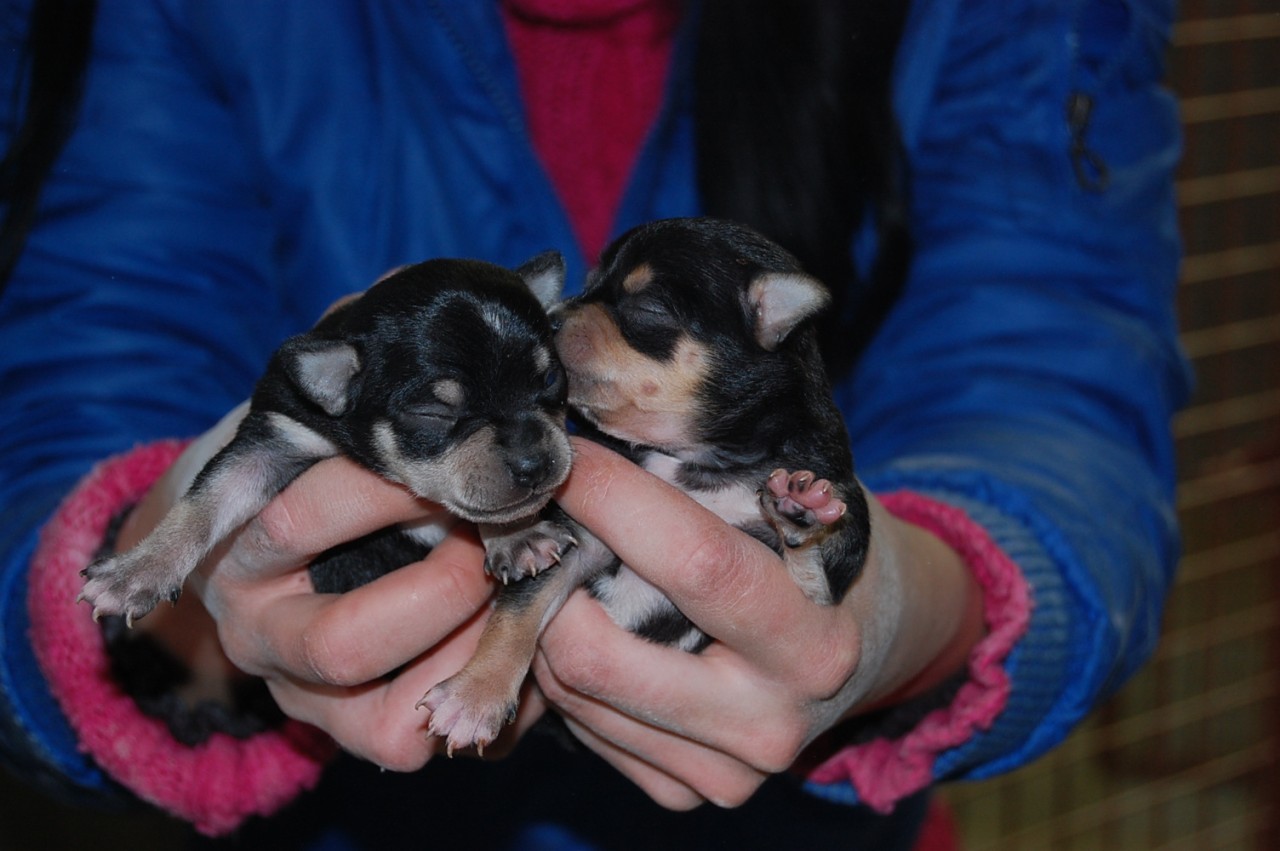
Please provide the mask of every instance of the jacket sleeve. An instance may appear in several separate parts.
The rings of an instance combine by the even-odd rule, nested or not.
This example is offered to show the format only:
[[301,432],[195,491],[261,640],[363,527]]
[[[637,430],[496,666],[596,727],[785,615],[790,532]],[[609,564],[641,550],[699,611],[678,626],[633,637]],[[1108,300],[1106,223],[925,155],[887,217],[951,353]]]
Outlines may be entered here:
[[[245,146],[214,82],[200,70],[198,51],[188,48],[178,24],[155,3],[120,3],[99,17],[78,126],[45,185],[38,219],[0,303],[0,537],[0,752],[7,763],[47,788],[84,796],[120,795],[97,753],[86,753],[82,731],[74,730],[45,677],[50,659],[80,663],[102,650],[93,643],[70,646],[38,663],[29,638],[32,626],[28,600],[37,582],[28,575],[41,527],[63,529],[48,518],[96,463],[141,444],[198,433],[246,396],[274,344],[286,334],[269,274],[275,237]],[[0,26],[0,85],[19,90],[27,8],[7,3]],[[80,536],[47,534],[44,545],[64,557],[73,543],[91,557],[82,516],[68,502],[58,519],[71,521]],[[89,617],[71,593],[48,598],[69,624]],[[71,591],[81,565],[54,559],[70,575],[53,578]],[[109,509],[122,512],[136,496],[112,490]],[[13,134],[17,118],[7,112],[0,120],[0,143]]]
[[[990,657],[996,626],[970,666],[1000,665],[1008,686],[998,701],[966,719],[940,714],[897,743],[843,753],[810,778],[817,793],[883,805],[938,778],[989,776],[1023,764],[1059,742],[1097,702],[1115,690],[1152,652],[1178,551],[1170,420],[1187,395],[1188,373],[1175,336],[1174,297],[1179,253],[1171,180],[1180,144],[1174,100],[1159,86],[1171,10],[1163,2],[922,2],[915,4],[901,49],[898,109],[909,159],[915,256],[904,294],[856,371],[838,390],[864,481],[877,493],[906,491],[939,508],[928,525],[955,545],[966,536],[986,553],[964,552],[971,565],[1008,558],[1029,595],[1029,615],[1019,637]],[[870,779],[858,768],[876,760],[881,769]],[[960,724],[948,737],[936,735],[946,724]]]

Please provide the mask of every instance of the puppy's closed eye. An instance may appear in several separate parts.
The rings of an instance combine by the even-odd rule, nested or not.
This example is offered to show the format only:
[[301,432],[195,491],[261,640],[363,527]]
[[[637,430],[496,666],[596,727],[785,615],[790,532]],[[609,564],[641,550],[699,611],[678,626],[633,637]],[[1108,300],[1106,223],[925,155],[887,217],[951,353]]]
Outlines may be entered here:
[[449,429],[459,419],[465,399],[465,391],[457,381],[445,379],[435,382],[431,387],[431,396],[411,402],[398,412],[398,418],[403,425],[417,429],[424,428],[438,430]]
[[459,417],[459,408],[436,401],[429,401],[408,406],[397,413],[396,418],[402,426],[415,430],[428,430],[445,433],[455,425]]
[[557,362],[546,370],[543,376],[543,388],[541,396],[543,402],[555,405],[561,405],[565,403],[567,396],[567,381],[565,372],[562,366]]
[[664,302],[653,295],[645,293],[640,295],[626,298],[613,312],[617,325],[623,336],[634,348],[657,360],[664,361],[671,357],[677,342],[687,328],[682,319]]
[[645,295],[628,299],[623,312],[634,321],[674,327],[677,323],[677,319],[668,306],[653,296]]

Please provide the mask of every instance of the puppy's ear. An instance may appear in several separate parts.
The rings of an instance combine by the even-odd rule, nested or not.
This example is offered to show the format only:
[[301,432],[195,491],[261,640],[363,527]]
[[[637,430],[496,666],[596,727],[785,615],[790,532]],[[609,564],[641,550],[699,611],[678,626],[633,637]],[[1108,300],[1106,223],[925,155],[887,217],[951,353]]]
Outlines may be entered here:
[[352,385],[362,366],[359,354],[353,346],[345,342],[309,340],[304,337],[287,343],[281,351],[287,373],[299,392],[331,416],[336,417],[346,413],[350,404]]
[[524,263],[515,270],[545,309],[549,309],[560,299],[566,276],[566,266],[562,255],[559,251],[551,250],[539,254]]
[[767,351],[774,351],[799,324],[821,312],[830,303],[830,295],[824,285],[816,279],[801,273],[775,272],[763,272],[749,283],[747,294],[748,306],[754,319],[754,334],[758,343]]

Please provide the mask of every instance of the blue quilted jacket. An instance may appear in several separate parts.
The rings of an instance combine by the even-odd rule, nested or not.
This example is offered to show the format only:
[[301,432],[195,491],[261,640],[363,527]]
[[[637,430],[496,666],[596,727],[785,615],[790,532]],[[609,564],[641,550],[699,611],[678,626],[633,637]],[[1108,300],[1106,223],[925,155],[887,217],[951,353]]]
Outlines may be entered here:
[[[513,265],[552,245],[569,253],[571,282],[585,275],[566,216],[532,150],[495,2],[212,3],[140,0],[103,4],[80,124],[47,181],[39,220],[0,307],[0,747],[6,765],[65,795],[110,796],[120,790],[82,753],[46,687],[27,642],[26,572],[39,529],[71,486],[97,461],[145,441],[199,433],[246,395],[270,352],[285,336],[309,326],[326,305],[398,264],[433,256],[471,256]],[[935,776],[980,778],[1016,767],[1049,748],[1152,652],[1177,553],[1169,418],[1188,392],[1172,307],[1179,251],[1171,179],[1180,146],[1174,101],[1159,85],[1172,4],[1158,0],[915,0],[899,51],[894,100],[911,169],[911,224],[917,251],[904,294],[855,372],[834,377],[864,482],[874,490],[910,488],[959,507],[988,531],[1031,583],[1031,626],[1005,662],[1014,690],[997,723],[936,759]],[[606,847],[642,847],[638,835],[664,837],[666,816],[622,817],[632,793],[603,778],[575,785],[573,757],[550,754],[516,788],[498,793],[496,775],[458,768],[451,790],[479,784],[461,811],[406,779],[341,765],[299,812],[321,799],[336,833],[304,840],[357,842],[375,830],[377,848],[436,836],[431,802],[498,846],[548,847],[590,840]],[[697,213],[691,123],[690,38],[680,38],[665,103],[626,192],[614,233],[648,219]],[[838,836],[866,830],[849,784],[833,784],[758,805],[805,848],[832,808]],[[27,3],[7,2],[0,11],[0,90],[14,85]],[[1087,122],[1068,116],[1073,95],[1093,100]],[[335,815],[354,802],[385,820]],[[15,117],[0,115],[0,141],[12,134]]]

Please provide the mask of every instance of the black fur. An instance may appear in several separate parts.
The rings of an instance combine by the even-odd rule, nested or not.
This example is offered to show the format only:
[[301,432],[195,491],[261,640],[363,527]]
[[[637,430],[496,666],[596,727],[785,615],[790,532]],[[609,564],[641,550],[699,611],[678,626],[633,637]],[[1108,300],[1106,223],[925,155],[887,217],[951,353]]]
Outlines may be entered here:
[[[565,272],[562,257],[549,251],[513,271],[471,260],[435,260],[397,270],[359,297],[331,311],[312,330],[287,340],[277,351],[257,385],[235,437],[206,464],[172,510],[142,542],[125,553],[105,552],[86,569],[83,597],[103,617],[117,672],[144,709],[162,716],[184,741],[198,741],[216,729],[239,734],[259,729],[264,715],[253,707],[253,690],[238,698],[240,712],[182,705],[173,688],[183,680],[172,659],[145,640],[121,639],[126,627],[165,598],[176,600],[186,576],[228,534],[252,516],[299,474],[323,458],[341,454],[481,524],[502,522],[502,534],[532,521],[569,470],[570,452],[565,426],[566,388],[543,305],[558,298]],[[415,526],[409,535],[387,530],[327,551],[310,566],[313,585],[320,592],[344,592],[425,554],[448,527],[446,522]]]
[[[606,251],[587,291],[576,302],[605,305],[630,344],[658,361],[670,357],[675,338],[684,334],[701,342],[713,355],[714,372],[702,388],[695,435],[689,435],[690,442],[711,444],[715,451],[682,463],[677,483],[695,491],[723,487],[735,481],[763,482],[773,469],[812,470],[843,487],[840,494],[848,506],[851,531],[828,542],[826,560],[833,599],[840,599],[861,570],[870,532],[865,495],[853,483],[854,465],[842,416],[834,403],[811,321],[787,336],[776,351],[765,351],[750,337],[751,319],[741,295],[761,273],[804,274],[796,257],[752,230],[720,219],[671,219],[641,226],[623,235]],[[626,273],[642,262],[653,270],[653,280],[638,294],[628,294],[621,285]],[[640,464],[653,447],[618,445]],[[781,545],[767,530],[751,529],[772,545],[780,551]],[[637,313],[647,317],[642,324],[635,320]]]
[[[235,437],[204,466],[181,499],[149,536],[129,551],[89,565],[83,595],[94,607],[94,616],[120,614],[128,621],[146,614],[161,599],[176,597],[187,574],[229,533],[256,514],[293,479],[321,459],[340,454],[467,519],[483,524],[532,521],[568,472],[570,452],[565,426],[566,386],[543,305],[558,299],[564,272],[563,258],[551,251],[513,271],[472,260],[432,260],[395,271],[360,296],[329,312],[312,330],[287,340],[275,353],[255,389]],[[440,540],[443,525],[414,529],[424,544]]]
[[[803,272],[795,258],[747,227],[713,219],[675,219],[651,223],[630,231],[608,248],[581,295],[555,308],[556,346],[569,378],[569,403],[584,423],[582,432],[612,446],[775,548],[803,592],[818,604],[836,604],[856,579],[865,561],[870,532],[866,499],[856,480],[843,421],[833,402],[817,348],[812,322],[830,300],[822,285]],[[447,740],[446,750],[490,744],[513,714],[540,632],[575,587],[586,586],[619,625],[648,640],[699,653],[712,642],[675,604],[629,569],[590,531],[553,506],[536,526],[526,527],[505,542],[510,551],[553,553],[527,577],[501,589],[475,655],[459,673],[431,688],[418,705],[432,713],[427,732]],[[825,523],[807,508],[786,507],[767,485],[772,473],[782,467],[793,473],[816,471],[847,510]]]
[[371,582],[392,570],[422,559],[430,552],[430,547],[402,533],[399,529],[393,527],[374,532],[353,541],[331,548],[316,558],[308,567],[313,587],[318,593],[344,593]]
[[[521,413],[538,408],[560,415],[564,408],[565,386],[554,363],[551,382],[527,360],[528,339],[550,340],[546,313],[515,278],[494,277],[491,265],[465,260],[433,260],[407,268],[367,291],[358,301],[335,310],[304,335],[289,339],[275,354],[253,396],[255,407],[280,412],[330,438],[348,455],[369,469],[388,474],[384,458],[373,442],[373,424],[388,417],[406,424],[411,438],[408,450],[415,456],[434,456],[486,425],[499,424],[514,445],[524,445],[530,423]],[[294,371],[298,353],[334,344],[351,345],[362,360],[377,355],[376,379],[363,372],[346,388],[350,406],[340,417],[327,413],[299,391]],[[433,417],[420,415],[436,405],[430,385],[441,378],[464,381],[469,396],[461,419],[433,421]],[[481,319],[480,311],[496,303],[519,321],[500,336]],[[524,360],[530,373],[524,381],[513,381],[511,364]]]

